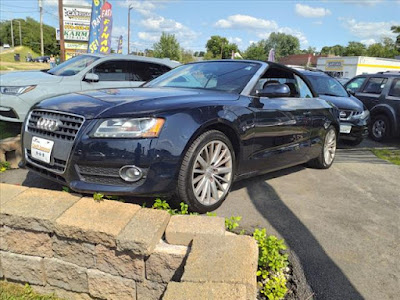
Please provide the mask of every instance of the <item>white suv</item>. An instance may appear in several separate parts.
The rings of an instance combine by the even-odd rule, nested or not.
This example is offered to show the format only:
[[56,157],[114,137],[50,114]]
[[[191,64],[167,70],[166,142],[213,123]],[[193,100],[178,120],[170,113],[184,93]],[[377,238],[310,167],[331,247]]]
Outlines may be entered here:
[[161,59],[128,55],[113,55],[109,56],[88,54],[84,54],[70,59],[50,70],[21,72],[12,72],[0,75],[0,120],[15,122],[23,122],[30,108],[36,103],[47,98],[73,92],[107,88],[116,88],[137,87],[149,80],[153,79],[179,65],[179,63],[168,59]]

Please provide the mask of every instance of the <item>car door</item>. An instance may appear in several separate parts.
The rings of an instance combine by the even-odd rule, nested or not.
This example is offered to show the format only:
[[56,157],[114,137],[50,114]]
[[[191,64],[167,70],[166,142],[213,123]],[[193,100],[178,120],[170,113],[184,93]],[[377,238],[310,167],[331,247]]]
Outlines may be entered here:
[[131,61],[127,60],[109,60],[100,63],[94,67],[90,72],[99,75],[99,82],[88,82],[84,80],[82,82],[82,91],[88,90],[108,88],[122,88],[131,87],[132,76],[131,67]]
[[355,97],[361,100],[367,108],[369,110],[370,110],[381,101],[384,100],[384,96],[382,92],[388,80],[388,78],[384,77],[370,77],[366,83],[355,93]]
[[348,90],[353,92],[354,93],[358,92],[364,83],[366,79],[366,77],[356,77],[345,84],[345,88]]
[[390,89],[386,98],[386,102],[394,109],[396,115],[397,125],[397,133],[399,133],[400,131],[400,78],[394,78],[390,87]]
[[313,95],[305,82],[299,77],[295,78],[292,74],[292,78],[268,78],[272,81],[277,81],[290,85],[291,93],[291,97],[280,98],[254,97],[252,106],[256,116],[252,159],[255,169],[269,171],[283,168],[301,163],[307,160],[307,153],[310,148],[310,132],[312,128],[312,111],[308,108],[310,99]]

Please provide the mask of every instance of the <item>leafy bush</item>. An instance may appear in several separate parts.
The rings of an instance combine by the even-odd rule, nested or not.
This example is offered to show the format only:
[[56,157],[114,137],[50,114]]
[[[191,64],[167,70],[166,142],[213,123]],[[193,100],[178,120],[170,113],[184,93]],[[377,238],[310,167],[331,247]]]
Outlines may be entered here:
[[225,226],[228,231],[232,231],[239,226],[239,221],[243,218],[240,216],[232,216],[229,218],[225,218]]
[[253,236],[258,243],[259,251],[258,270],[257,272],[258,282],[261,288],[260,292],[268,298],[266,299],[274,300],[283,299],[287,291],[286,285],[287,281],[284,271],[288,264],[288,254],[281,254],[287,248],[283,241],[274,236],[267,236],[265,227],[264,229],[255,229]]
[[6,282],[2,281],[4,282],[0,282],[0,299],[3,300],[12,300],[17,299],[32,300],[61,300],[54,295],[40,295],[33,291],[33,290],[30,285],[26,284],[25,286],[18,285],[13,283]]
[[97,193],[97,192],[93,194],[93,199],[98,202],[103,200],[104,198],[104,194],[100,193]]
[[0,173],[6,172],[5,171],[10,169],[10,163],[5,161],[0,161]]

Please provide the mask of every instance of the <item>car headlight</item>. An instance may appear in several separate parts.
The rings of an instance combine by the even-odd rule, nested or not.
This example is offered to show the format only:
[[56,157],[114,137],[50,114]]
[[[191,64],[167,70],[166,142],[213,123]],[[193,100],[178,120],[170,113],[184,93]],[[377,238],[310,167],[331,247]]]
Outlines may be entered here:
[[160,118],[134,118],[130,119],[112,119],[104,120],[100,121],[97,127],[96,127],[92,136],[102,138],[147,138],[158,137],[159,134],[163,126],[165,120]]
[[360,119],[367,119],[365,118],[369,117],[370,114],[368,110],[367,109],[365,110],[360,114],[353,116],[353,118]]
[[12,95],[18,95],[26,93],[32,90],[37,86],[35,85],[31,85],[29,86],[4,86],[0,87],[0,90],[1,94]]

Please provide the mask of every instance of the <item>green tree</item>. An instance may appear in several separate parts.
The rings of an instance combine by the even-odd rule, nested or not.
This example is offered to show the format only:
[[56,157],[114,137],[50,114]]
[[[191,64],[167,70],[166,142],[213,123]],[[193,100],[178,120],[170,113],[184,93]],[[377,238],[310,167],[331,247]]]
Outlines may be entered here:
[[400,26],[392,26],[391,29],[393,33],[397,33],[398,34],[396,38],[396,46],[399,51],[400,51]]
[[266,61],[268,57],[268,54],[265,49],[265,40],[261,40],[256,43],[252,43],[246,50],[244,53],[244,58],[248,59],[252,59],[257,60]]
[[326,46],[321,49],[321,54],[324,55],[328,55],[343,56],[343,55],[345,51],[345,47],[344,47],[341,45],[336,45],[332,46]]
[[160,38],[159,42],[154,44],[154,57],[161,58],[169,58],[172,60],[180,61],[181,59],[181,55],[180,46],[174,34],[170,34],[163,32]]
[[181,58],[180,62],[184,64],[192,62],[195,60],[192,52],[188,50],[186,50],[182,48],[181,51]]
[[[15,19],[13,23],[14,27],[14,45],[18,46],[20,42],[19,29],[19,23],[15,20],[21,22],[22,45],[29,47],[36,53],[40,53],[40,23],[34,20],[33,18],[27,17],[26,20],[22,19]],[[54,27],[44,24],[43,27],[43,31],[44,51],[47,56],[51,54],[58,55],[59,53],[59,46],[56,40],[56,32]],[[3,44],[5,43],[12,44],[11,39],[11,26],[10,21],[2,21],[0,24],[0,40]]]
[[359,42],[356,42],[353,41],[349,42],[343,54],[345,56],[361,56],[366,55],[367,50],[365,45]]
[[231,58],[232,51],[237,52],[239,51],[238,46],[234,43],[229,43],[228,39],[224,37],[218,36],[211,36],[209,40],[207,41],[206,46],[207,52],[204,59],[213,59],[220,58],[224,59]]
[[279,58],[298,53],[300,52],[300,43],[298,38],[294,36],[288,34],[282,33],[278,33],[272,32],[265,43],[265,52],[268,53],[273,47],[275,50],[275,57],[278,61]]

